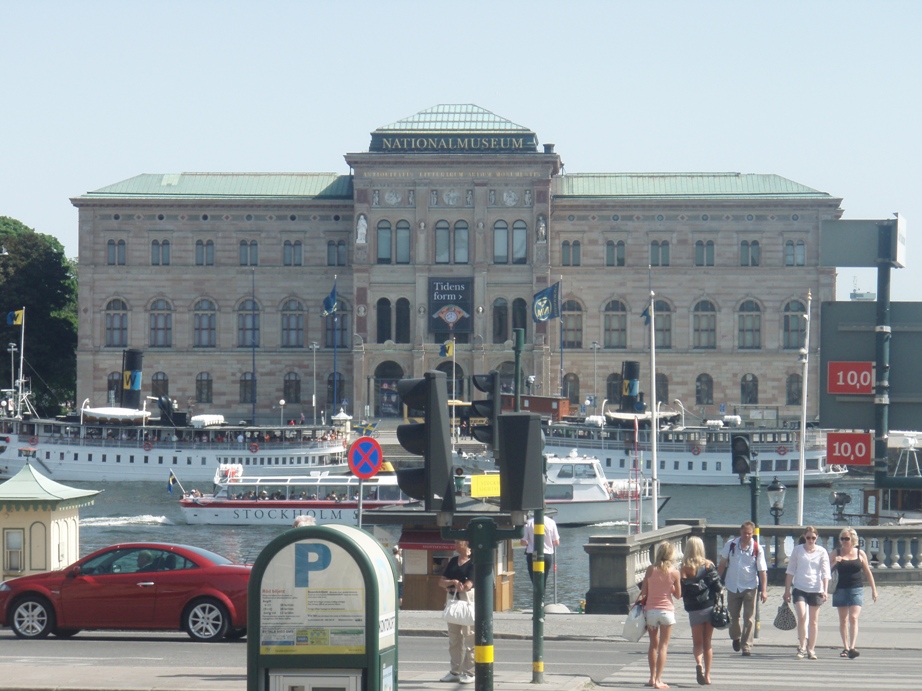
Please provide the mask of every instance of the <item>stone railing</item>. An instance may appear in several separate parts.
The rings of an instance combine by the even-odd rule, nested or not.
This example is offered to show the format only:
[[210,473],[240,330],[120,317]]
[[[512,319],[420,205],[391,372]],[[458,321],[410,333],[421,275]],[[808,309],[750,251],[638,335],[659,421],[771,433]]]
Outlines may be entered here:
[[[715,562],[724,542],[738,535],[739,525],[708,525],[702,519],[671,519],[663,529],[631,536],[592,536],[583,548],[589,556],[590,588],[586,595],[586,612],[592,614],[625,614],[636,598],[646,569],[652,561],[657,543],[665,539],[673,542],[679,554],[683,551],[686,537],[697,534],[704,542],[707,556]],[[894,584],[922,583],[922,543],[922,525],[908,526],[862,526],[859,535],[861,549],[868,553],[875,580],[879,585]],[[765,547],[770,583],[783,584],[787,558],[802,533],[802,527],[781,525],[760,527],[760,543]],[[817,526],[821,546],[831,550],[835,548],[842,526]]]

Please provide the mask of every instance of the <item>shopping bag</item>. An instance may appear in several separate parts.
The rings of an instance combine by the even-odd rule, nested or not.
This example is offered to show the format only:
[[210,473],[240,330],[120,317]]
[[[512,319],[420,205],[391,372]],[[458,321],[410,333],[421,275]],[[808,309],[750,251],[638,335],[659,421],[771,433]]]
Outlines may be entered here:
[[474,607],[474,603],[467,600],[458,599],[457,593],[448,600],[442,613],[442,618],[448,623],[466,626],[473,626],[475,622]]
[[638,642],[642,637],[646,629],[646,624],[644,611],[642,603],[638,601],[631,608],[627,618],[624,623],[622,635],[625,639],[631,642]]
[[787,603],[783,603],[778,607],[778,611],[773,623],[775,627],[781,630],[787,631],[795,629],[797,625],[795,614]]
[[712,626],[716,629],[723,629],[729,626],[730,620],[729,613],[724,603],[724,595],[722,589],[717,600],[712,608],[711,615],[711,620]]

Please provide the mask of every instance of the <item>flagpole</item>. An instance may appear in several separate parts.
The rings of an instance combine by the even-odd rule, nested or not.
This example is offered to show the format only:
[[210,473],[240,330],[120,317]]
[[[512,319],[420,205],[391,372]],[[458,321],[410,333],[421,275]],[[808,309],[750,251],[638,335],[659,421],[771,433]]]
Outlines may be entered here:
[[256,426],[256,408],[257,388],[256,365],[256,321],[257,317],[256,310],[255,281],[255,265],[251,272],[252,281],[251,285],[252,299],[251,324],[251,344],[252,366],[252,424]]
[[658,527],[658,429],[656,375],[655,337],[655,294],[652,288],[652,268],[648,268],[649,274],[649,290],[650,302],[648,306],[650,317],[651,365],[652,402],[651,411],[651,440],[653,496],[652,517],[652,524],[655,531]]
[[453,422],[452,437],[456,443],[460,442],[457,436],[457,430],[459,426],[457,422],[456,415],[457,387],[456,365],[455,354],[455,349],[456,345],[454,332],[452,331],[451,337],[452,347],[452,398],[453,402],[452,407],[452,418]]
[[[565,345],[563,316],[562,310],[560,310],[558,320],[559,324],[560,346],[560,360],[559,383],[559,394],[562,398],[564,390],[564,345]],[[560,275],[560,288],[558,292],[558,310],[559,308],[559,294],[563,287],[562,283],[563,279],[563,275]]]
[[333,290],[334,300],[334,304],[332,309],[333,327],[333,391],[333,408],[330,413],[330,419],[332,425],[332,416],[336,413],[335,408],[337,405],[337,345],[338,338],[337,319],[338,310],[336,308],[336,303],[338,299],[336,295],[336,289],[337,275],[334,275],[334,286]]
[[24,354],[24,343],[25,317],[26,311],[24,305],[22,309],[21,332],[20,355],[20,363],[18,384],[19,394],[17,399],[16,416],[21,419],[22,413],[23,391],[23,376]]

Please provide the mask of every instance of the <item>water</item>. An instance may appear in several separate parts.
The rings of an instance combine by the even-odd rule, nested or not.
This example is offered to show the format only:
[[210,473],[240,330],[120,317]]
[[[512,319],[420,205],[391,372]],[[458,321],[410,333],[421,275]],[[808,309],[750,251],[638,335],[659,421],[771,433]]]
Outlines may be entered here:
[[[161,483],[146,482],[68,483],[80,487],[105,490],[97,498],[95,504],[81,509],[81,556],[111,544],[129,541],[162,541],[196,545],[220,553],[234,560],[252,562],[267,543],[285,530],[286,526],[192,526],[185,524],[178,505],[179,493],[168,494],[165,480]],[[738,524],[750,517],[750,492],[748,487],[688,487],[670,486],[663,491],[671,497],[660,513],[660,522],[673,518],[705,518],[710,523]],[[588,556],[582,548],[591,535],[625,535],[626,525],[601,524],[593,526],[560,529],[561,541],[557,554],[556,600],[575,611],[589,587]],[[827,525],[832,523],[832,509],[828,501],[830,488],[807,488],[805,492],[804,519],[806,524]],[[514,604],[517,609],[531,609],[532,594],[522,549],[515,549],[516,584]],[[788,493],[782,524],[793,524],[797,519],[797,488],[791,488]],[[773,524],[763,486],[760,502],[760,524]],[[555,601],[555,580],[552,574],[548,580],[547,602]]]

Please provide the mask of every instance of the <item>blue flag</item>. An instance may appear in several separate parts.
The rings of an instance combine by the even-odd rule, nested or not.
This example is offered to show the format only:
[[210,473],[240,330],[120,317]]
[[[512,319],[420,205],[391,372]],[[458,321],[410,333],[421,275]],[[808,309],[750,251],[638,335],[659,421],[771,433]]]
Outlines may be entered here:
[[560,283],[558,282],[535,294],[533,300],[532,313],[533,321],[538,322],[545,322],[551,319],[560,318],[559,297],[559,289]]
[[168,481],[168,491],[172,496],[173,490],[173,486],[178,483],[178,480],[171,469],[170,474]]
[[8,313],[6,321],[7,325],[22,325],[23,310],[16,310]]
[[640,316],[644,319],[644,324],[649,325],[651,321],[650,309],[648,305],[643,311]]
[[323,301],[323,305],[322,316],[328,316],[336,312],[338,307],[336,293],[336,286],[335,282],[332,291]]

